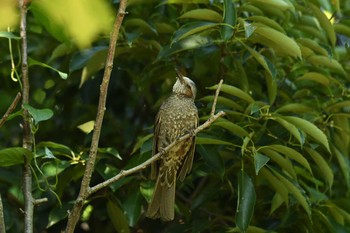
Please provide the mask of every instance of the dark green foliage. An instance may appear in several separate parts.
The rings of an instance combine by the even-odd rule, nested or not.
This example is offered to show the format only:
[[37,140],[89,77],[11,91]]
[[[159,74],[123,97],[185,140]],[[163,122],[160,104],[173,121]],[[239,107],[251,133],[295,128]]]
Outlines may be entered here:
[[[92,181],[93,185],[112,177],[122,170],[139,164],[151,156],[153,119],[162,101],[170,94],[175,78],[174,67],[182,67],[197,84],[198,93],[197,104],[202,123],[209,117],[216,86],[220,79],[224,80],[216,110],[224,110],[227,114],[198,135],[194,165],[191,174],[177,186],[175,222],[165,223],[144,218],[144,213],[151,196],[153,184],[149,179],[149,169],[124,178],[93,195],[86,204],[77,232],[83,232],[82,227],[89,226],[91,232],[157,232],[325,232],[350,232],[350,130],[349,71],[350,5],[347,1],[242,0],[206,1],[172,0],[152,1],[130,1],[120,34],[108,96],[96,167]],[[21,182],[20,153],[33,154],[34,198],[48,197],[49,201],[35,208],[35,232],[59,232],[65,228],[67,213],[78,194],[91,140],[91,134],[86,135],[77,126],[95,119],[100,85],[108,43],[103,37],[94,42],[91,48],[80,50],[64,35],[49,27],[43,17],[34,8],[28,17],[28,40],[30,63],[30,106],[24,106],[33,117],[35,128],[35,150],[31,153],[20,148],[22,139],[19,108],[0,129],[0,189],[3,201],[8,232],[21,232],[23,227]],[[19,45],[18,31],[0,34],[0,77],[0,114],[4,113],[20,88],[20,84],[11,80],[11,63],[8,40],[11,39],[15,64],[20,60],[17,49]],[[328,20],[325,11],[334,16],[333,21]]]

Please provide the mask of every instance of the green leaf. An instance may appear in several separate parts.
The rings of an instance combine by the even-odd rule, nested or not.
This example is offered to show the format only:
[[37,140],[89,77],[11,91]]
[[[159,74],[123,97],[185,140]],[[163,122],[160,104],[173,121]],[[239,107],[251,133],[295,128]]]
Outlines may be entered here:
[[296,41],[304,46],[305,46],[310,49],[314,52],[320,55],[327,56],[329,55],[326,49],[325,49],[321,46],[315,41],[311,39],[307,38],[298,38]]
[[250,2],[254,4],[254,3],[261,4],[268,8],[277,9],[281,10],[282,11],[289,10],[293,10],[294,8],[294,6],[290,3],[284,0],[249,0]]
[[179,19],[194,19],[208,21],[220,23],[222,22],[222,16],[218,13],[215,11],[208,9],[195,9],[186,12],[179,17]]
[[260,175],[264,177],[276,192],[281,196],[283,200],[286,204],[288,207],[289,201],[289,192],[287,188],[285,186],[274,174],[270,172],[270,170],[265,167],[262,167],[260,171]]
[[312,171],[310,166],[308,162],[304,157],[302,154],[291,148],[283,145],[274,144],[276,145],[269,145],[269,149],[270,148],[280,153],[281,153],[294,160],[300,164],[305,168],[312,174]]
[[294,125],[298,128],[303,131],[307,134],[311,136],[314,140],[320,143],[329,151],[330,151],[329,144],[327,137],[320,129],[310,122],[304,119],[298,117],[290,116],[282,116],[280,117]]
[[29,113],[33,118],[36,124],[40,122],[40,121],[44,121],[49,119],[53,116],[53,112],[52,110],[47,108],[43,109],[37,109],[27,104],[24,104],[23,106]]
[[310,148],[308,148],[306,147],[305,149],[307,152],[312,158],[315,163],[316,163],[320,170],[321,175],[323,176],[329,186],[330,189],[333,183],[334,175],[332,170],[321,154],[320,154],[316,151]]
[[230,39],[233,35],[234,29],[236,23],[237,15],[234,2],[232,1],[234,0],[224,0],[223,9],[223,22],[224,24],[221,29],[221,36],[224,41],[226,41]]
[[252,35],[248,39],[254,42],[255,43],[259,43],[273,49],[282,56],[290,56],[295,58],[300,57],[301,57],[301,52],[300,48],[297,43],[293,39],[278,31],[272,28],[265,26],[258,25],[255,29]]
[[224,163],[216,147],[212,146],[204,145],[197,145],[197,148],[196,148],[198,152],[202,157],[208,166],[214,170],[222,179],[225,173],[225,168]]
[[38,61],[31,58],[28,58],[28,62],[29,66],[37,65],[41,66],[45,68],[48,68],[58,73],[61,78],[63,79],[67,79],[68,75],[69,74],[60,71],[44,63]]
[[15,35],[11,32],[4,31],[0,31],[0,39],[1,37],[5,38],[10,39],[20,40],[22,38],[20,37]]
[[255,172],[257,176],[259,172],[264,166],[265,166],[270,159],[270,158],[262,154],[258,153],[256,153],[254,157]]
[[[221,89],[221,91],[237,97],[242,99],[250,103],[254,102],[255,100],[248,94],[242,90],[236,87],[226,84],[222,84]],[[210,90],[215,90],[219,87],[218,86],[217,84],[213,86],[208,88]]]
[[269,18],[265,16],[260,16],[256,15],[258,16],[251,16],[246,19],[247,20],[262,23],[269,27],[273,28],[283,33],[285,33],[285,31],[281,25],[274,20]]
[[286,112],[300,113],[304,113],[313,111],[313,109],[305,105],[298,103],[290,103],[288,104],[282,105],[282,106],[278,108],[275,112],[277,113]]
[[273,161],[279,165],[281,169],[287,172],[288,172],[289,175],[296,179],[297,176],[296,175],[292,162],[288,159],[284,157],[279,153],[274,150],[270,149],[270,146],[267,146],[259,148],[259,152],[260,152],[266,155]]
[[242,43],[242,44],[255,59],[268,73],[273,79],[275,79],[276,73],[271,70],[264,56],[250,47],[248,46],[244,43]]
[[288,178],[284,175],[274,169],[273,168],[273,172],[280,180],[289,191],[296,199],[299,203],[304,209],[309,216],[311,216],[311,210],[310,205],[306,196],[305,197],[305,192],[299,185],[295,184]]
[[198,136],[196,138],[196,144],[199,145],[204,144],[221,145],[235,145],[229,142],[218,139],[211,138]]
[[141,214],[142,200],[143,199],[141,194],[137,186],[137,190],[133,189],[128,196],[128,197],[124,203],[123,201],[122,207],[123,205],[123,209],[126,213],[127,219],[128,217],[129,226],[133,227],[137,224],[138,220],[139,219]]
[[318,66],[322,66],[326,67],[339,74],[341,74],[345,76],[347,75],[344,69],[340,63],[336,60],[332,58],[326,56],[318,55],[314,55],[306,58],[308,62],[309,62],[313,65]]
[[335,32],[332,25],[330,21],[327,17],[320,9],[320,8],[311,3],[308,4],[313,12],[314,17],[315,16],[320,24],[320,29],[323,29],[326,33],[331,46],[335,46],[336,41],[336,37]]
[[[349,163],[347,159],[347,155],[346,155],[342,153],[334,146],[332,147],[332,151],[334,151],[335,158],[336,158],[341,169],[342,173],[344,177],[344,182],[347,186],[349,189],[350,185],[350,167]],[[328,178],[330,181],[331,176],[332,175],[328,174],[329,178]],[[330,172],[332,172],[331,170]],[[326,169],[327,171],[327,168]]]
[[157,31],[152,27],[144,20],[140,18],[132,18],[125,21],[125,27],[128,28],[132,28],[136,27],[138,31],[142,32],[144,34],[157,34]]
[[24,156],[28,156],[27,157],[30,161],[33,157],[33,153],[30,151],[24,148],[20,147],[10,147],[12,148],[8,148],[0,150],[0,166],[3,167],[11,166],[20,164],[24,163]]
[[203,31],[208,29],[213,28],[219,25],[218,23],[207,22],[203,22],[201,21],[199,22],[194,22],[188,23],[184,25],[176,31],[172,39],[172,44],[178,41],[186,38],[192,35]]
[[247,232],[247,230],[253,215],[255,203],[256,201],[256,195],[255,191],[254,186],[250,177],[243,171],[242,170],[239,174],[238,179],[239,182],[238,187],[238,200],[236,214],[236,223],[241,232]]
[[64,219],[68,216],[69,210],[71,210],[73,206],[73,204],[69,202],[65,202],[61,207],[58,207],[52,208],[49,214],[48,218],[48,222],[46,227],[48,228],[54,225]]
[[95,121],[93,120],[91,121],[89,121],[79,125],[76,127],[86,134],[88,134],[93,131],[95,123]]
[[116,232],[121,233],[129,233],[130,231],[130,229],[128,225],[128,222],[125,215],[116,202],[108,201],[107,206],[107,212],[111,222],[112,222],[113,225]]
[[226,120],[222,120],[224,121],[218,121],[213,124],[213,126],[219,126],[226,129],[231,132],[231,133],[236,135],[240,137],[250,136],[249,135],[249,133],[244,129],[238,125]]
[[322,74],[315,72],[309,72],[304,74],[302,74],[304,75],[296,79],[298,81],[303,80],[307,80],[319,83],[325,86],[326,87],[328,87],[330,83],[330,79],[326,76]]
[[[237,110],[241,112],[243,111],[243,110],[242,106],[238,104],[234,101],[225,97],[219,96],[218,95],[217,102],[219,104],[221,104],[230,108],[230,109]],[[202,98],[201,97],[200,101],[203,101],[212,103],[214,99],[214,96],[207,96]],[[213,89],[215,89],[214,87]]]
[[305,141],[305,138],[302,132],[295,126],[287,121],[283,119],[278,116],[276,116],[270,119],[277,121],[280,124],[286,129],[288,130],[290,134],[294,136],[298,141],[301,146],[304,145]]

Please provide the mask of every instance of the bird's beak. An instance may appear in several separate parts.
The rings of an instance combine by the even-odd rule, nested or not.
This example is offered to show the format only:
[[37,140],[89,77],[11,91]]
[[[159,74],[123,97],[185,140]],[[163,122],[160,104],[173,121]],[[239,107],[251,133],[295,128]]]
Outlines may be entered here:
[[175,70],[177,74],[177,78],[179,79],[181,83],[184,83],[185,82],[183,76],[184,78],[184,76],[181,71],[180,69],[176,68],[175,69]]

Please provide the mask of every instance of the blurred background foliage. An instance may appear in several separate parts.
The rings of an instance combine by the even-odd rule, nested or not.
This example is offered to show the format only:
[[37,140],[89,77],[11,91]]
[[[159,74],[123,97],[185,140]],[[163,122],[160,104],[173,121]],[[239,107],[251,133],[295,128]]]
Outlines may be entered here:
[[[151,195],[153,186],[148,169],[125,178],[93,195],[85,206],[77,232],[140,232],[346,232],[350,231],[350,193],[349,74],[350,2],[334,0],[186,0],[148,1],[130,0],[119,38],[107,102],[107,106],[92,185],[116,175],[120,170],[130,168],[151,157],[153,119],[162,101],[170,94],[175,78],[174,66],[182,67],[198,86],[197,104],[202,123],[208,118],[217,84],[221,78],[224,82],[217,108],[227,113],[224,119],[220,119],[197,137],[196,156],[192,172],[183,183],[178,183],[176,201],[176,218],[172,223],[144,218],[144,212]],[[35,0],[30,5],[27,20],[30,86],[30,106],[26,106],[35,121],[35,150],[31,152],[21,150],[22,132],[19,106],[0,130],[0,187],[8,232],[19,232],[23,231],[21,164],[23,160],[18,153],[33,153],[34,197],[49,197],[48,202],[35,208],[35,232],[59,232],[65,228],[67,214],[77,196],[92,135],[87,134],[95,118],[102,75],[108,44],[108,32],[119,1],[105,2],[99,6],[91,1],[76,1],[75,6],[70,6],[72,1],[62,1],[58,4],[62,10],[53,12]],[[0,76],[0,114],[4,114],[20,88],[20,41],[18,28],[13,26],[11,32],[0,24]]]

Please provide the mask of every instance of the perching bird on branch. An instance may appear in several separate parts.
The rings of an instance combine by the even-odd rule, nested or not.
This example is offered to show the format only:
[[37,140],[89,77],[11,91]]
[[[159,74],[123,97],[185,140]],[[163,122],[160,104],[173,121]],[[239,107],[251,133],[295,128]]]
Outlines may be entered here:
[[[194,82],[177,71],[178,76],[173,88],[171,96],[163,102],[156,117],[154,131],[153,151],[152,154],[154,155],[161,151],[167,146],[182,136],[192,132],[198,127],[198,112],[194,102],[197,90]],[[163,155],[160,159],[152,164],[152,168],[151,179],[157,178],[153,195],[147,211],[146,216],[153,219],[160,218],[165,221],[169,221],[174,219],[175,190],[177,177],[182,181],[191,170],[195,148],[195,136],[180,142]]]

